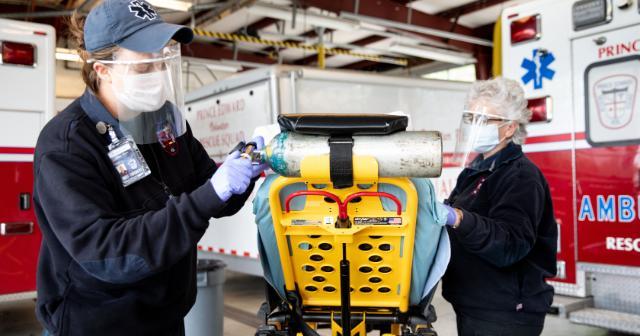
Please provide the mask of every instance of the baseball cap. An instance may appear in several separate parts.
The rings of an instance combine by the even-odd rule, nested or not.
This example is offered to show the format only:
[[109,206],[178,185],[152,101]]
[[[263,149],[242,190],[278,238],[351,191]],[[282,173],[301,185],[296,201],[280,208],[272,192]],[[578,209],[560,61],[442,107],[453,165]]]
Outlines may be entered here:
[[85,50],[92,52],[116,45],[137,52],[156,52],[160,50],[172,39],[180,43],[186,44],[191,42],[194,34],[190,28],[184,26],[164,22],[151,5],[143,0],[105,0],[99,5],[93,8],[87,17],[84,27]]

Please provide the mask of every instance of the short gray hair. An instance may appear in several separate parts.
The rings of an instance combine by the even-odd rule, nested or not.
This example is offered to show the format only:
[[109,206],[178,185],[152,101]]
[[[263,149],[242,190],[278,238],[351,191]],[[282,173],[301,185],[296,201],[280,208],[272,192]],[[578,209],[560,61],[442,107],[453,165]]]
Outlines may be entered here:
[[527,101],[524,96],[524,90],[517,81],[501,77],[497,77],[492,79],[481,81],[477,81],[472,85],[467,97],[467,104],[474,102],[482,102],[490,104],[501,115],[510,120],[518,122],[518,127],[511,140],[517,144],[523,144],[527,135],[526,126],[529,122],[531,116],[531,112],[527,107]]

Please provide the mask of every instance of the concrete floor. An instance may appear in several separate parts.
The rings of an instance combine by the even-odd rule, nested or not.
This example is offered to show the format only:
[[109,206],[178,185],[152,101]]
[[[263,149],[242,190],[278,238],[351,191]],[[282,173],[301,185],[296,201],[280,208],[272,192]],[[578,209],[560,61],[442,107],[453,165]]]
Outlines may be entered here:
[[[255,285],[263,280],[253,277],[227,271],[227,281],[225,285],[225,303],[224,336],[253,335],[254,328],[237,320],[230,318],[228,312],[229,308],[235,308],[240,310],[250,317],[255,317],[255,313],[262,302],[263,286]],[[548,315],[545,321],[545,325],[542,336],[619,336],[619,333],[608,332],[603,329],[573,324],[566,319]],[[438,320],[434,324],[434,329],[442,336],[457,335],[455,320],[455,314],[450,304],[444,300],[439,289],[433,300],[433,304],[436,309]],[[331,334],[323,331],[322,336]],[[375,332],[369,335],[377,335]]]
[[[225,307],[224,330],[224,336],[252,336],[259,322],[256,316],[257,311],[263,301],[264,289],[260,278],[227,271],[224,292]],[[5,305],[0,305],[0,336],[14,336],[41,335],[43,331],[33,315],[34,302],[24,302],[19,304]],[[549,315],[546,319],[543,336],[611,336],[622,334],[608,332],[602,329],[572,324],[568,320]],[[439,290],[433,301],[438,315],[438,321],[433,325],[436,331],[442,336],[456,335],[455,315],[451,307],[442,297]],[[330,335],[327,330],[322,330],[321,335]]]

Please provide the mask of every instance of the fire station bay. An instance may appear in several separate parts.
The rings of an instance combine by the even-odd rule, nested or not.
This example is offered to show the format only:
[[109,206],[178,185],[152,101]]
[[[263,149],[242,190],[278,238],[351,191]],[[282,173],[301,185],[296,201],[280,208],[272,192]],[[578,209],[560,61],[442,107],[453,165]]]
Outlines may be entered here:
[[568,336],[640,335],[640,0],[0,0],[0,336],[371,336]]

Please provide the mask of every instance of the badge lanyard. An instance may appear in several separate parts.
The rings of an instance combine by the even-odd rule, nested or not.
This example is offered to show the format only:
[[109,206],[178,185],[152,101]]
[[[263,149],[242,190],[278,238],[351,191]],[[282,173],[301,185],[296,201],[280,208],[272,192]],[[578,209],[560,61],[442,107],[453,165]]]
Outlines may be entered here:
[[108,155],[111,160],[114,167],[121,178],[123,186],[126,187],[150,175],[151,171],[149,167],[133,139],[130,135],[122,137],[120,140],[117,136],[112,126],[107,124],[107,129],[111,142],[108,146],[109,151]]

